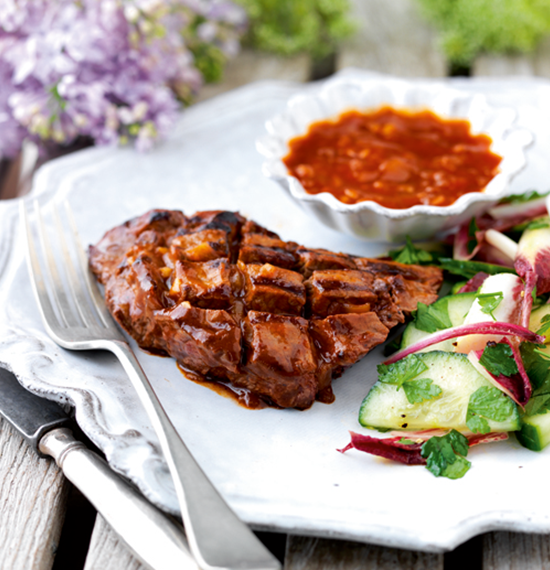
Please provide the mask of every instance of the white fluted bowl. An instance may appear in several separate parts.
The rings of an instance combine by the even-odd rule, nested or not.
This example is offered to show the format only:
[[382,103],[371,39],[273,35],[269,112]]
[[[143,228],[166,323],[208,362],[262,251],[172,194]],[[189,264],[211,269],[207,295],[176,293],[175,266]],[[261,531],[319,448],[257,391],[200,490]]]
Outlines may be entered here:
[[[285,111],[266,122],[267,134],[257,140],[257,149],[267,159],[263,165],[263,173],[280,184],[308,212],[330,227],[364,240],[393,243],[403,242],[407,236],[414,240],[429,239],[456,226],[488,209],[508,193],[511,180],[526,164],[525,148],[534,140],[530,132],[515,125],[516,113],[513,109],[491,106],[482,94],[462,91],[446,85],[420,81],[409,81],[388,77],[366,77],[359,75],[345,74],[327,81],[317,89],[310,89],[289,99]],[[329,193],[308,194],[297,179],[289,174],[282,160],[289,152],[288,140],[306,133],[311,123],[329,118],[335,118],[343,112],[353,109],[364,111],[374,110],[386,105],[409,110],[430,110],[444,118],[469,120],[472,134],[487,134],[492,140],[491,150],[502,157],[498,173],[482,191],[465,194],[449,206],[416,205],[406,209],[391,209],[372,201],[366,201],[355,204],[345,204]]]

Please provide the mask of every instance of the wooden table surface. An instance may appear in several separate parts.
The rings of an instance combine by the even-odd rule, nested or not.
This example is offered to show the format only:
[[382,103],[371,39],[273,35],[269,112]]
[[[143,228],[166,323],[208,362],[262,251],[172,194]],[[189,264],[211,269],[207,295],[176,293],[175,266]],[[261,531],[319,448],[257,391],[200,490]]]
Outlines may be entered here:
[[[8,570],[79,570],[136,570],[144,567],[132,556],[123,543],[78,491],[66,480],[52,460],[38,458],[27,444],[4,422],[0,421],[0,568]],[[452,552],[444,554],[429,554],[333,540],[261,532],[261,537],[283,562],[285,570],[397,570],[444,570],[458,569],[511,570],[550,569],[550,537],[546,535],[499,532],[490,532],[469,541]],[[417,12],[414,0],[354,0],[355,20],[360,23],[360,31],[339,51],[337,69],[353,66],[405,77],[446,77],[447,65],[437,47],[436,35]],[[224,81],[220,85],[206,86],[199,99],[205,99],[258,79],[309,80],[309,58],[302,56],[287,60],[245,51],[228,65]],[[534,54],[527,56],[480,56],[472,68],[472,76],[489,76],[544,77],[550,77],[550,40],[542,43]],[[12,183],[0,188],[0,198],[13,198],[20,172],[14,167],[9,175]]]

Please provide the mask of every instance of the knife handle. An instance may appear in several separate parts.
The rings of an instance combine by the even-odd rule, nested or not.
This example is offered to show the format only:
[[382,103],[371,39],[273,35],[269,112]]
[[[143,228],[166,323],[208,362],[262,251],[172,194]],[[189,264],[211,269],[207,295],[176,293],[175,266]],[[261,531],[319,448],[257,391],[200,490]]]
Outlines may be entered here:
[[132,552],[143,562],[155,570],[197,570],[198,568],[190,553],[187,541],[182,529],[113,472],[106,462],[82,443],[75,439],[71,431],[66,428],[57,428],[47,433],[39,442],[39,450],[44,454],[53,457],[66,476],[88,499],[97,510],[126,543]]

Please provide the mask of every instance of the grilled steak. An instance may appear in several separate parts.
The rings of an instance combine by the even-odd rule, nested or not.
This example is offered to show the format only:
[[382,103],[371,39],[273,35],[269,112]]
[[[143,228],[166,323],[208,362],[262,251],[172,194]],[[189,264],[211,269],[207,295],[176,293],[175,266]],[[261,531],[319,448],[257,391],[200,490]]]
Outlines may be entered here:
[[358,257],[317,249],[310,249],[280,239],[278,235],[235,213],[223,211],[200,212],[189,218],[179,211],[154,210],[110,230],[89,252],[91,269],[104,286],[107,305],[118,322],[146,351],[174,356],[182,367],[207,379],[227,381],[240,388],[246,388],[269,404],[281,407],[308,408],[315,399],[327,402],[333,401],[331,381],[386,339],[389,329],[399,323],[421,302],[428,304],[436,300],[442,277],[440,269]]

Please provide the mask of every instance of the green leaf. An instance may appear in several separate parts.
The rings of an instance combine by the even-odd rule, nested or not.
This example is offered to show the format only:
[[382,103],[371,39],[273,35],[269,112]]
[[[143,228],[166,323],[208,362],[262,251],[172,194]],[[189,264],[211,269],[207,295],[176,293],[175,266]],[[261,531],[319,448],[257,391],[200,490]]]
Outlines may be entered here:
[[484,418],[474,414],[468,411],[466,424],[469,429],[474,433],[485,434],[491,432],[490,427],[488,421]]
[[400,349],[402,340],[402,334],[396,337],[392,340],[386,343],[383,349],[383,353],[385,357],[387,357],[398,351]]
[[534,390],[530,399],[525,408],[525,412],[528,416],[546,413],[550,410],[550,370],[548,356],[540,351],[539,345],[524,342],[520,346],[520,352],[525,369],[528,375]]
[[545,383],[550,371],[549,366],[548,357],[540,352],[540,345],[524,342],[520,346],[520,353],[524,367],[535,392]]
[[550,7],[546,1],[507,0],[489,1],[475,0],[418,0],[423,13],[439,32],[438,42],[444,51],[447,60],[457,65],[468,66],[472,64],[480,53],[499,54],[532,52],[540,41],[547,34],[550,27]]
[[406,241],[406,245],[400,249],[390,251],[388,255],[395,261],[404,264],[428,264],[434,261],[433,255],[428,252],[419,248],[415,247],[408,235]]
[[546,413],[550,411],[550,386],[545,386],[545,389],[549,392],[538,394],[539,393],[534,393],[525,407],[525,414],[529,416],[538,415]]
[[413,354],[395,363],[388,365],[380,364],[377,368],[379,376],[379,381],[390,384],[396,385],[398,390],[405,382],[413,380],[428,369],[426,365],[419,357]]
[[435,436],[426,441],[422,446],[421,450],[421,454],[427,461],[426,467],[436,476],[441,476],[456,479],[462,477],[472,465],[464,458],[467,456],[469,447],[467,438],[459,432],[453,429],[447,434],[441,437]]
[[390,365],[378,364],[379,381],[397,386],[397,390],[403,387],[407,400],[412,404],[418,403],[436,398],[442,393],[440,386],[433,384],[433,380],[429,379],[415,379],[429,368],[425,364],[417,355],[412,354],[404,359]]
[[402,439],[398,440],[398,443],[405,445],[412,445],[416,443],[415,441],[405,438],[400,438]]
[[467,250],[470,255],[473,251],[478,244],[476,233],[479,229],[475,217],[473,217],[469,223],[468,232]]
[[479,362],[483,366],[492,374],[497,377],[501,375],[501,374],[507,377],[510,377],[519,372],[517,364],[514,358],[512,349],[507,343],[500,343],[488,342],[483,352]]
[[550,191],[544,193],[540,193],[537,191],[533,190],[526,193],[508,196],[500,200],[498,204],[520,204],[548,196],[550,193]]
[[498,292],[496,293],[492,293],[478,294],[476,298],[480,306],[483,313],[488,314],[496,321],[493,311],[498,307],[503,299],[503,292]]
[[525,230],[533,230],[542,229],[550,227],[550,223],[547,218],[546,219],[534,220],[529,223],[526,227]]
[[467,419],[466,424],[473,433],[490,433],[490,428],[487,419],[499,422],[505,421],[514,411],[514,403],[501,391],[495,387],[490,387],[484,386],[477,389],[470,397],[467,413]]
[[442,471],[441,476],[448,478],[452,480],[462,478],[471,467],[471,462],[464,458],[460,456],[458,456],[455,462],[449,465]]
[[541,320],[541,324],[542,326],[535,332],[539,335],[546,335],[547,333],[550,329],[550,314],[548,314],[543,316]]
[[442,391],[441,387],[433,383],[433,379],[416,379],[418,380],[407,381],[403,384],[403,388],[408,401],[412,404],[424,402],[423,401],[435,399],[441,395]]
[[439,262],[442,268],[450,273],[470,279],[480,272],[484,272],[491,275],[501,273],[516,273],[513,268],[497,265],[474,261],[456,260],[449,258],[440,258]]
[[248,28],[246,42],[254,48],[286,56],[304,53],[310,54],[316,60],[334,51],[340,42],[356,30],[357,26],[351,15],[351,4],[349,0],[237,0],[237,3],[244,7],[248,16]]
[[53,98],[58,105],[62,112],[64,110],[67,104],[67,101],[59,94],[58,87],[59,82],[56,82],[49,90],[49,91],[53,97]]
[[427,306],[423,303],[418,303],[416,313],[414,319],[416,328],[423,331],[431,333],[448,328],[452,326],[448,313],[448,304],[439,302],[435,304]]

